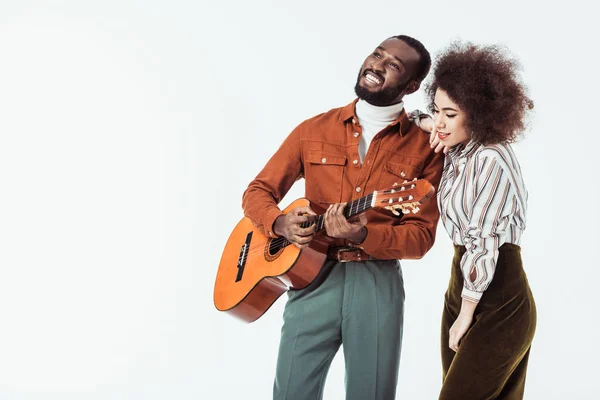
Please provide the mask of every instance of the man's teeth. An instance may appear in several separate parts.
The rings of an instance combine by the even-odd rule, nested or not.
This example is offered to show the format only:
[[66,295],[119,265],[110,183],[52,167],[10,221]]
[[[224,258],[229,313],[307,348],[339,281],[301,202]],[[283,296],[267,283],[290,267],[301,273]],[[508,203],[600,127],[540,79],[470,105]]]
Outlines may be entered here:
[[379,79],[374,76],[370,74],[367,74],[366,77],[366,79],[370,82],[378,84],[382,83],[381,82]]

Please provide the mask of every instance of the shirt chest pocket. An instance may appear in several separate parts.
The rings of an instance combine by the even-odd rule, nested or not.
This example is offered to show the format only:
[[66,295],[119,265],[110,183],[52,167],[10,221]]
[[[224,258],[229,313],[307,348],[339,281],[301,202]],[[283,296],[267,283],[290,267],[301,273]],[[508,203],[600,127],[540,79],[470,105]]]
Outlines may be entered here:
[[422,169],[418,167],[410,164],[391,162],[385,162],[378,185],[378,190],[388,189],[396,184],[400,185],[405,181],[410,181],[416,178],[419,179],[421,175]]
[[305,160],[305,173],[306,195],[309,200],[316,201],[322,203],[333,203],[341,201],[342,187],[345,166],[347,162],[347,158],[345,155],[332,153],[319,150],[312,150],[307,153]]

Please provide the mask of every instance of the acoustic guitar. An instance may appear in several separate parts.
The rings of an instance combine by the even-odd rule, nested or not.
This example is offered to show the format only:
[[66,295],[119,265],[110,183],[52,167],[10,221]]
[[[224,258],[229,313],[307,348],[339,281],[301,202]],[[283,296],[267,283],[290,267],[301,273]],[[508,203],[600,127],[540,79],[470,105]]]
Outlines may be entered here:
[[[214,303],[217,309],[228,313],[246,322],[253,322],[263,315],[284,292],[291,289],[302,289],[312,282],[327,259],[327,251],[332,240],[324,235],[315,234],[308,247],[301,250],[282,237],[272,238],[263,235],[253,224],[249,218],[244,217],[235,227],[226,244],[221,258],[216,278],[214,292]],[[435,190],[428,181],[416,179],[384,190],[377,191],[349,203],[345,206],[344,215],[349,219],[373,208],[381,208],[388,209],[396,215],[419,212],[419,206],[434,194]],[[290,204],[282,213],[286,214],[299,206],[310,206],[309,200],[302,198]],[[319,215],[315,221],[306,222],[300,225],[304,228],[315,222],[317,233],[325,228],[323,215]]]

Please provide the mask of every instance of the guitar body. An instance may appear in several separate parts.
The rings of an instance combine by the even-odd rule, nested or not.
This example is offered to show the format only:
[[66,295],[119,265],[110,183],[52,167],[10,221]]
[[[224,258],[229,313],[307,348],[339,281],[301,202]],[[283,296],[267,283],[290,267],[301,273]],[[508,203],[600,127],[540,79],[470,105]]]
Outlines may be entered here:
[[[327,252],[333,240],[322,234],[325,229],[324,214],[320,214],[314,219],[300,223],[301,227],[306,228],[314,223],[316,232],[308,246],[301,250],[291,244],[284,238],[270,238],[263,235],[248,218],[244,218],[236,225],[227,242],[223,252],[217,273],[214,291],[214,303],[217,309],[228,313],[246,322],[251,322],[261,317],[284,292],[291,289],[302,289],[312,282],[321,269],[327,257]],[[383,190],[376,191],[344,205],[343,216],[348,219],[361,214],[372,208],[388,210],[397,215],[419,212],[419,206],[434,195],[435,189],[428,181],[415,179],[406,181]],[[282,212],[286,214],[298,207],[310,206],[310,202],[303,198],[295,201]]]
[[[302,289],[312,282],[325,262],[329,241],[320,234],[316,233],[308,248],[301,250],[293,245],[281,246],[285,238],[270,238],[263,235],[248,218],[243,218],[236,226],[230,236],[223,252],[217,273],[214,292],[214,302],[217,309],[228,313],[247,322],[254,321],[264,314],[283,293],[290,289]],[[308,199],[297,199],[282,212],[286,214],[297,207],[310,205]]]

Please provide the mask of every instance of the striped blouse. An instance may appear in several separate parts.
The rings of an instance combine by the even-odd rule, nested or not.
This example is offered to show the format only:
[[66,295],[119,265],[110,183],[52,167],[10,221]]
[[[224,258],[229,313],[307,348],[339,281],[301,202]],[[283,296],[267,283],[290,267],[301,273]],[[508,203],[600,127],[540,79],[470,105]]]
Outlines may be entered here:
[[519,164],[511,147],[507,144],[498,144],[485,146],[470,141],[467,145],[458,145],[447,154],[443,174],[437,196],[443,224],[454,243],[467,247],[461,263],[464,281],[462,297],[473,302],[478,302],[493,279],[498,255],[498,249],[504,242],[519,245],[526,221],[526,212],[527,192],[523,182]]

